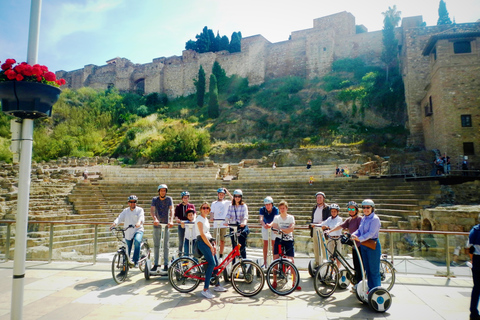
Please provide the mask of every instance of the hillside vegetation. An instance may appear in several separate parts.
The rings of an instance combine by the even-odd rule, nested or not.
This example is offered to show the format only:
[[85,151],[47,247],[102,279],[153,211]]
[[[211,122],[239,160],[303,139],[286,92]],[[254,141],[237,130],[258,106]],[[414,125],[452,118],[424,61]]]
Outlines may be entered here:
[[[406,143],[404,91],[401,77],[390,70],[388,81],[382,69],[366,66],[360,59],[343,59],[333,64],[331,73],[321,79],[308,80],[297,77],[290,77],[270,80],[260,85],[250,86],[247,79],[236,76],[227,77],[222,69],[215,71],[216,89],[214,95],[205,92],[205,103],[200,107],[195,94],[169,101],[165,95],[154,93],[144,96],[131,93],[121,93],[113,89],[99,91],[89,88],[75,90],[64,89],[53,110],[53,117],[35,120],[34,143],[34,161],[48,160],[66,156],[87,157],[101,155],[120,158],[125,163],[140,163],[156,161],[196,161],[207,155],[214,159],[223,160],[238,157],[258,157],[278,148],[305,147],[324,145],[358,144],[366,150],[381,154],[403,149]],[[11,161],[12,156],[8,149],[10,142],[9,117],[3,114],[0,117],[0,160]],[[208,109],[213,103],[217,104],[218,110],[212,119]],[[208,103],[213,96],[216,100]]]

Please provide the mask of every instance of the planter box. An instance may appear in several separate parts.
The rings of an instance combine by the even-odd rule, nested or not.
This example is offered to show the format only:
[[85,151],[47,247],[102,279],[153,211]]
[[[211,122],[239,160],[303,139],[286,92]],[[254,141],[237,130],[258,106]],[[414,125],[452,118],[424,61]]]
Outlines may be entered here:
[[2,106],[2,111],[8,114],[21,118],[34,119],[44,117],[51,116],[52,108],[53,104],[57,101],[61,92],[59,88],[45,84],[33,82],[10,81],[0,82],[0,99]]

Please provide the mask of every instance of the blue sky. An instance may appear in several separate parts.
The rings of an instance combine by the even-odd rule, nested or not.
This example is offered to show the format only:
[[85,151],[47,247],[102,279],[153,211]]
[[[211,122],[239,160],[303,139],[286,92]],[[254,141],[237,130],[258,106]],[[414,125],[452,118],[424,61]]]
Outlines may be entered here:
[[[51,71],[79,69],[88,64],[104,65],[106,61],[117,56],[127,58],[136,63],[147,63],[158,57],[180,56],[186,42],[201,32],[204,26],[229,37],[235,31],[241,31],[244,37],[260,34],[272,43],[287,40],[290,32],[313,27],[313,19],[343,11],[348,11],[356,17],[356,24],[363,24],[371,31],[381,30],[383,25],[383,17],[381,13],[387,10],[389,6],[397,5],[402,17],[422,15],[428,25],[435,25],[438,18],[438,8],[439,0],[335,0],[244,0],[240,1],[218,0],[43,0],[40,31],[38,63],[47,65]],[[0,61],[4,62],[6,58],[14,58],[18,61],[26,61],[31,0],[0,0]],[[480,0],[446,0],[450,18],[458,23],[474,22],[480,19]]]

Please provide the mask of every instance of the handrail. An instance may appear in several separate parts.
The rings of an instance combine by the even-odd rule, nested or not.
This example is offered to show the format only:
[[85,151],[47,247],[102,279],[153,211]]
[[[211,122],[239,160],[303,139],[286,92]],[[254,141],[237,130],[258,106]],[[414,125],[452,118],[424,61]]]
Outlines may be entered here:
[[[104,225],[109,226],[111,222],[78,221],[77,221],[43,221],[29,220],[28,224],[50,224],[49,241],[49,253],[48,262],[52,262],[53,249],[54,225],[89,225],[95,227],[93,241],[93,263],[96,263],[97,250],[99,233],[98,232],[98,226]],[[450,271],[449,237],[457,235],[468,236],[470,232],[446,231],[437,231],[415,230],[383,229],[380,229],[380,233],[395,234],[401,233],[441,235],[445,237],[445,258],[447,271],[445,276],[449,278],[454,275]],[[11,224],[16,223],[16,220],[0,220],[0,224],[7,224],[7,233],[5,237],[6,241],[5,246],[5,260],[7,261],[11,258],[9,257],[11,233]],[[392,264],[394,259],[394,248],[393,241],[390,241],[390,255],[392,258]],[[260,229],[261,225],[258,223],[253,223],[248,226],[253,229]],[[294,230],[309,230],[309,226],[296,226]],[[153,226],[153,223],[149,222],[150,223],[144,223],[145,226]]]

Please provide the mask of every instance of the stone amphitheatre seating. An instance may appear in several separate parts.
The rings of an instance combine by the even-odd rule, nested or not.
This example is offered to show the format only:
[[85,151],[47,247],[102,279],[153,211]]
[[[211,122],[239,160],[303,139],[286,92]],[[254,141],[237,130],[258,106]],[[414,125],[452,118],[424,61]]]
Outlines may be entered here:
[[[409,218],[416,218],[421,207],[428,204],[440,190],[436,182],[406,182],[401,179],[368,179],[334,178],[326,177],[317,180],[310,186],[304,176],[286,175],[287,172],[299,172],[308,170],[298,167],[280,169],[260,168],[249,168],[241,169],[237,180],[227,182],[216,179],[216,172],[210,168],[188,169],[160,169],[161,173],[155,170],[141,169],[115,169],[114,174],[105,170],[103,179],[93,183],[79,183],[68,197],[73,206],[75,214],[67,217],[69,221],[102,222],[111,222],[126,205],[126,199],[129,194],[136,194],[139,198],[139,205],[145,209],[148,223],[152,221],[148,214],[152,197],[156,196],[156,188],[159,183],[167,183],[169,187],[168,195],[173,197],[175,206],[180,202],[180,193],[187,189],[191,194],[191,201],[198,209],[202,202],[215,200],[217,187],[223,186],[231,190],[242,189],[250,212],[250,226],[258,225],[258,210],[263,204],[264,196],[271,195],[276,203],[285,199],[289,204],[289,212],[296,217],[297,226],[306,226],[309,221],[312,207],[315,203],[314,194],[320,190],[326,193],[328,202],[337,202],[343,209],[348,201],[353,200],[359,202],[367,197],[373,199],[377,205],[377,213],[382,221],[382,228],[409,228]],[[298,230],[297,237],[299,246],[303,243],[306,248],[311,246],[308,230]],[[261,244],[260,233],[255,227],[249,237],[249,245],[257,246]],[[176,236],[172,235],[171,247],[175,247]],[[146,235],[150,238],[151,226],[146,229]],[[277,177],[270,171],[283,172]],[[347,216],[344,209],[341,216]],[[323,168],[315,172],[321,174]],[[177,232],[173,227],[172,234]]]

